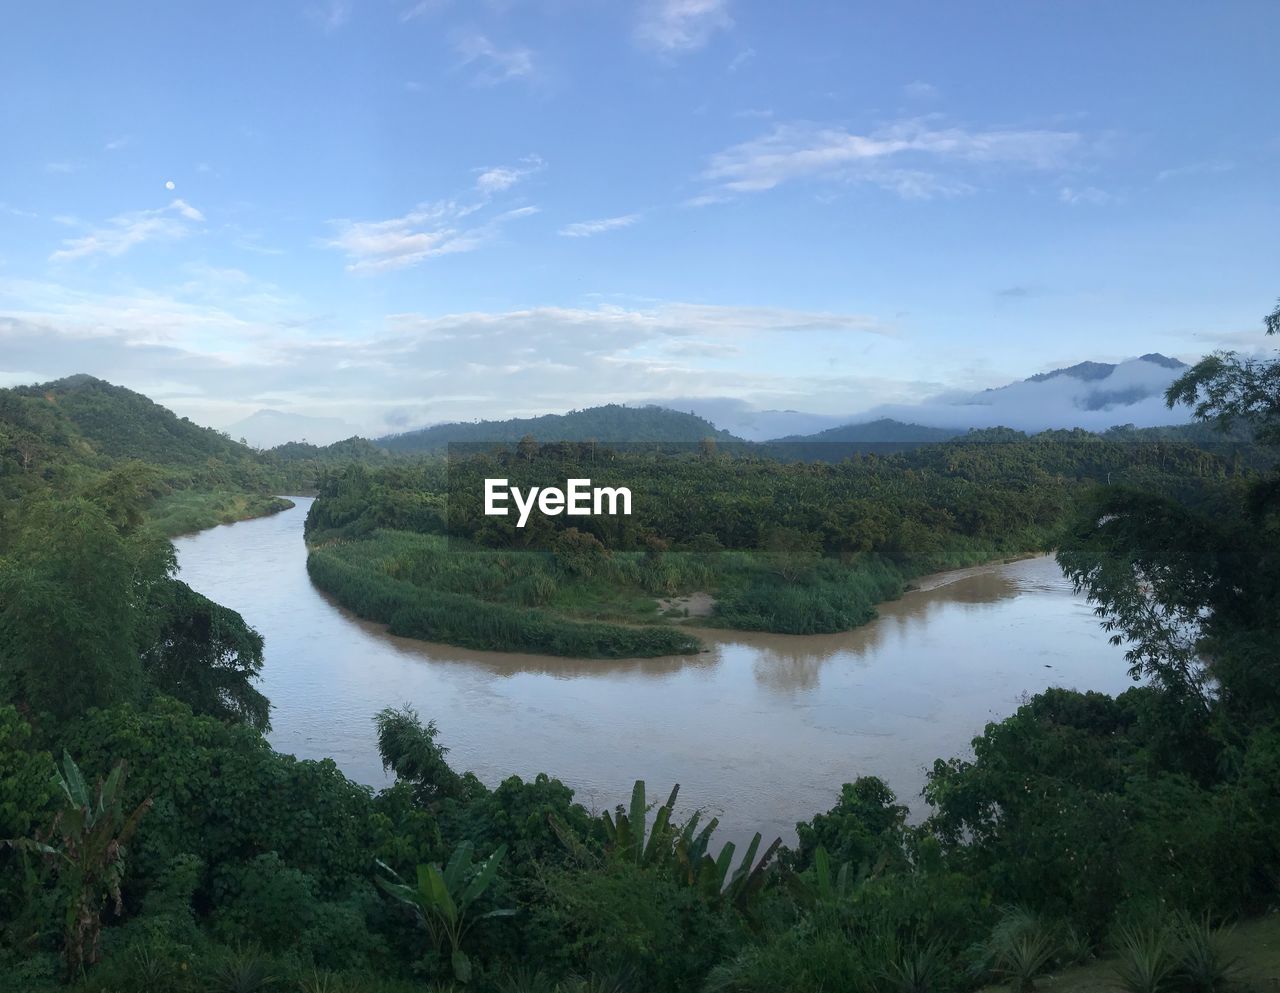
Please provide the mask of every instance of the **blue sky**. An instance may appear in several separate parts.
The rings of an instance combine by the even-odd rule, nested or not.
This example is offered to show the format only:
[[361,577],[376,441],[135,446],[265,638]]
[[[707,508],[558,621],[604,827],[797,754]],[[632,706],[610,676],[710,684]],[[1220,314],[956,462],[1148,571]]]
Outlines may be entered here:
[[1261,348],[1260,319],[1280,292],[1280,110],[1273,67],[1280,8],[1275,2],[750,3],[742,0],[275,0],[214,3],[15,4],[0,42],[0,127],[0,380],[8,384],[86,371],[147,392],[178,411],[219,427],[263,406],[341,418],[369,432],[446,419],[535,413],[614,401],[706,397],[837,414],[1003,383],[1081,359],[1116,360],[1154,350],[1190,359],[1216,347]]

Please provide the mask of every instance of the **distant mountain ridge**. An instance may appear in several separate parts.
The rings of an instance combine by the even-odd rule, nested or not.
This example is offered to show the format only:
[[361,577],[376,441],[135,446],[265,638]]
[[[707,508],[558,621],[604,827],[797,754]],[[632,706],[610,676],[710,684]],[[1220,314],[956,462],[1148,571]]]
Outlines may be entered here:
[[392,452],[409,453],[440,452],[452,443],[513,443],[529,435],[539,442],[597,441],[604,443],[697,443],[709,438],[720,442],[733,443],[741,440],[701,417],[654,405],[634,406],[611,404],[567,413],[494,421],[445,423],[377,439],[377,444]]
[[[1071,366],[1033,375],[1026,378],[1026,382],[1041,382],[1060,376],[1067,376],[1086,381],[1092,381],[1107,378],[1117,369],[1119,364],[1085,361]],[[1159,353],[1147,353],[1132,361],[1146,362],[1170,369],[1180,369],[1187,368],[1186,363]]]
[[271,409],[262,409],[226,427],[226,431],[232,438],[244,440],[253,447],[267,449],[293,442],[303,442],[324,446],[360,435],[358,429],[337,417],[315,417]]
[[881,443],[919,443],[944,441],[963,433],[957,429],[932,427],[904,422],[888,418],[881,418],[873,421],[846,424],[809,435],[792,435],[772,440],[771,444],[806,443],[837,443],[858,442]]

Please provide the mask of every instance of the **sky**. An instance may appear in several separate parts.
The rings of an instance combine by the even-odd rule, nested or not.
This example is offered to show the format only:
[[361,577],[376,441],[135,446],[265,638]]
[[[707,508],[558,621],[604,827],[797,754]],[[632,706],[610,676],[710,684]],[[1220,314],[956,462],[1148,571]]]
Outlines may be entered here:
[[120,1],[112,4],[10,4],[0,46],[0,386],[87,372],[145,393],[191,419],[222,428],[261,408],[338,418],[372,435],[445,420],[520,416],[596,405],[695,397],[837,416],[995,386],[1083,360],[1118,361],[1155,350],[1190,361],[1212,349],[1262,350],[1261,319],[1280,293],[1280,106],[1274,74],[1280,3],[1258,2],[763,2],[736,0],[233,0],[201,4]]

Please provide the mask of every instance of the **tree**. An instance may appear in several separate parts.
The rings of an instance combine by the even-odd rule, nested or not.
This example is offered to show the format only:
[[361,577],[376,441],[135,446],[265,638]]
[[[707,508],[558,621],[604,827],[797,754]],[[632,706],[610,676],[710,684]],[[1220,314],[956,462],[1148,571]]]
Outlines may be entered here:
[[64,958],[69,979],[100,959],[101,910],[109,899],[118,915],[122,910],[120,886],[125,870],[126,846],[152,802],[149,797],[126,815],[122,802],[125,767],[123,760],[115,765],[105,782],[100,781],[92,794],[80,770],[69,754],[64,753],[63,768],[54,778],[64,804],[55,817],[48,836],[58,844],[50,845],[40,836],[9,841],[12,846],[47,857],[55,865],[60,884],[66,889],[67,905],[64,920]]
[[189,704],[196,713],[207,714],[265,732],[270,728],[268,699],[252,685],[263,665],[263,638],[236,612],[214,602],[172,578],[156,588],[155,606],[158,616],[158,633],[141,655],[145,672],[157,689]]
[[[1132,674],[1151,678],[1172,693],[1198,699],[1207,713],[1214,697],[1223,700],[1229,713],[1250,723],[1280,713],[1280,554],[1280,476],[1274,472],[1261,478],[1208,481],[1173,495],[1120,486],[1103,488],[1093,496],[1062,540],[1057,558],[1078,589],[1087,592],[1115,643],[1128,643]],[[1226,430],[1239,420],[1251,425],[1258,439],[1280,444],[1280,362],[1242,359],[1232,353],[1218,353],[1203,360],[1173,382],[1166,394],[1167,405],[1191,404],[1197,418]],[[1280,333],[1279,306],[1263,319],[1268,334]]]
[[445,758],[449,748],[436,742],[438,730],[434,720],[423,725],[415,709],[408,705],[400,709],[385,708],[375,716],[379,750],[385,770],[393,770],[398,778],[412,785],[416,801],[427,806],[447,797],[458,797],[463,791],[463,780],[448,764]]
[[152,587],[164,580],[174,561],[171,545],[144,530],[122,534],[105,508],[82,497],[64,500],[32,500],[24,507],[11,552],[0,559],[0,693],[33,709],[65,718],[91,707],[138,699],[145,684],[138,647],[144,630],[144,613],[138,607],[150,599]]
[[[1176,380],[1167,390],[1166,401],[1171,408],[1180,403],[1192,406],[1197,419],[1214,423],[1227,430],[1239,419],[1253,426],[1258,440],[1274,444],[1280,443],[1280,361],[1241,357],[1233,352],[1219,351],[1203,359]],[[1280,335],[1280,301],[1274,310],[1263,318],[1266,335]]]

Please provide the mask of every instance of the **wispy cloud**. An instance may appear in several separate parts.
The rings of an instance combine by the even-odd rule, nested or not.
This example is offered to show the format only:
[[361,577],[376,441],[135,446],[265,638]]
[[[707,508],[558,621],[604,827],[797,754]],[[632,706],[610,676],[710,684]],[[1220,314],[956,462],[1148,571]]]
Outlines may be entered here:
[[1155,177],[1158,182],[1198,175],[1217,174],[1225,173],[1234,170],[1235,166],[1233,162],[1225,160],[1213,160],[1215,161],[1197,162],[1162,170]]
[[537,154],[524,157],[514,165],[481,168],[477,170],[476,188],[481,194],[492,195],[506,191],[528,176],[541,170],[545,166],[545,162]]
[[702,48],[716,32],[730,28],[733,22],[729,12],[729,0],[645,0],[635,32],[636,39],[643,46],[667,55],[684,53]]
[[449,0],[416,0],[407,5],[400,13],[400,20],[404,22],[435,13],[448,4]]
[[[753,372],[751,368],[775,352],[779,336],[803,335],[803,348],[845,347],[853,334],[895,356],[902,345],[877,319],[859,314],[728,305],[657,303],[636,307],[608,305],[385,316],[376,326],[345,333],[316,328],[303,311],[240,271],[192,267],[190,284],[165,290],[102,295],[50,284],[0,280],[0,370],[36,370],[40,379],[82,371],[149,392],[193,418],[225,425],[263,406],[343,417],[378,431],[436,420],[536,413],[620,400],[714,394],[777,397],[792,405],[825,389],[882,400],[893,396],[848,380],[843,372],[826,377]],[[429,380],[436,385],[427,406],[421,384]]]
[[731,147],[713,156],[702,176],[722,193],[748,193],[768,190],[801,179],[872,182],[909,198],[969,192],[974,188],[963,179],[936,174],[936,166],[993,164],[1043,170],[1062,167],[1083,142],[1081,134],[1066,131],[998,129],[982,130],[939,126],[932,117],[903,120],[861,135],[842,127],[818,125],[806,122],[781,124],[761,137]]
[[310,8],[310,14],[321,26],[325,31],[334,31],[344,26],[350,18],[352,10],[352,0],[325,0],[317,5]]
[[337,232],[333,238],[323,242],[326,246],[342,250],[348,258],[347,270],[354,273],[376,273],[411,267],[431,258],[475,250],[491,240],[507,222],[537,213],[537,207],[527,206],[503,212],[484,221],[474,216],[485,207],[484,203],[462,204],[452,200],[419,205],[402,216],[379,221],[340,220],[332,222]]
[[1064,186],[1059,190],[1058,197],[1060,202],[1071,205],[1091,205],[1100,206],[1119,202],[1121,198],[1117,195],[1093,186],[1079,187]]
[[130,136],[125,135],[109,140],[104,146],[104,151],[117,151],[126,147],[130,142]]
[[907,84],[903,88],[904,94],[910,99],[923,101],[936,99],[939,95],[939,88],[927,82],[918,80]]
[[462,58],[462,64],[477,69],[473,81],[479,84],[490,86],[532,77],[536,70],[534,55],[530,49],[520,46],[501,48],[493,43],[486,35],[471,32],[458,35],[453,46]]
[[50,161],[45,166],[45,172],[52,174],[70,174],[79,170],[80,166],[75,163],[67,161]]
[[65,240],[62,248],[50,254],[50,262],[63,262],[100,255],[115,257],[123,254],[135,246],[150,241],[174,241],[188,236],[194,229],[194,225],[204,221],[203,214],[182,199],[174,199],[167,207],[121,214],[82,236]]
[[757,55],[756,50],[749,47],[739,52],[730,62],[727,67],[728,71],[731,73],[735,72]]
[[558,233],[562,236],[578,238],[589,237],[616,229],[627,227],[637,222],[640,218],[640,214],[631,214],[572,223],[561,228]]

